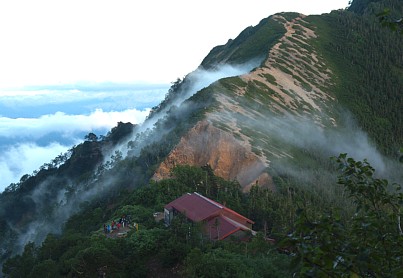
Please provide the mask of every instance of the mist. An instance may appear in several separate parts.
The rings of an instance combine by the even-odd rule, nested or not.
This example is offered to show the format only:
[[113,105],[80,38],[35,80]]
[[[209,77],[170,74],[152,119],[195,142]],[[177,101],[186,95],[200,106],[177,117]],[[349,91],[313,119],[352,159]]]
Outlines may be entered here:
[[0,157],[0,173],[1,179],[0,188],[0,192],[3,191],[5,187],[12,183],[18,182],[23,175],[31,173],[45,163],[50,161],[59,154],[67,151],[69,147],[55,142],[45,146],[39,146],[32,142],[30,143],[20,143],[10,146],[2,151],[2,155]]
[[225,64],[216,66],[213,70],[206,70],[200,67],[185,77],[188,78],[191,85],[183,94],[182,98],[179,99],[177,103],[173,103],[176,105],[180,104],[186,99],[187,99],[200,90],[219,80],[220,79],[229,77],[238,76],[249,72],[256,67],[261,63],[261,59],[255,59],[243,64],[235,65],[229,65]]
[[[46,238],[49,233],[57,235],[61,233],[66,222],[72,215],[82,210],[82,203],[90,202],[96,197],[100,197],[108,191],[115,187],[115,178],[112,176],[104,177],[100,181],[94,176],[92,180],[87,183],[82,183],[75,186],[69,179],[51,177],[37,186],[30,196],[31,201],[35,203],[35,216],[34,220],[30,222],[28,226],[21,229],[14,226],[12,222],[8,222],[8,224],[18,236],[17,242],[14,245],[13,254],[17,254],[21,253],[28,242],[33,242],[39,246]],[[56,189],[54,188],[55,184],[63,184],[63,187]]]
[[[334,127],[324,127],[317,124],[310,118],[306,118],[289,114],[282,116],[274,116],[265,120],[257,120],[248,122],[248,124],[263,132],[269,137],[282,143],[286,146],[291,146],[312,154],[317,155],[330,162],[330,157],[336,157],[342,153],[347,153],[347,156],[359,161],[367,160],[376,171],[376,176],[388,179],[392,182],[397,182],[401,183],[402,176],[399,172],[398,163],[384,156],[378,149],[368,136],[358,125],[350,113],[346,112],[342,116],[338,125]],[[296,166],[293,162],[293,158],[275,159],[274,166],[279,173],[290,175],[300,180],[309,181],[315,175],[327,175],[334,176],[334,173],[315,172],[317,170],[307,169],[304,165]],[[326,115],[321,115],[321,117],[326,117]]]
[[[110,156],[119,150],[125,156],[127,155],[129,150],[126,144],[132,140],[136,140],[138,144],[136,148],[131,150],[131,154],[137,155],[144,146],[144,141],[147,144],[160,140],[169,130],[159,131],[159,133],[150,136],[157,122],[162,122],[166,120],[167,113],[174,108],[179,108],[184,114],[188,109],[192,109],[191,104],[185,104],[184,102],[202,89],[223,78],[241,75],[249,72],[260,64],[262,60],[256,59],[246,63],[238,65],[229,65],[225,64],[216,66],[213,70],[206,70],[200,67],[186,76],[181,82],[181,86],[175,93],[174,97],[168,102],[166,106],[156,112],[154,110],[142,125],[137,127],[133,132],[132,136],[118,146],[107,154],[106,153],[107,160],[110,160]],[[141,133],[143,138],[148,138],[138,140]]]

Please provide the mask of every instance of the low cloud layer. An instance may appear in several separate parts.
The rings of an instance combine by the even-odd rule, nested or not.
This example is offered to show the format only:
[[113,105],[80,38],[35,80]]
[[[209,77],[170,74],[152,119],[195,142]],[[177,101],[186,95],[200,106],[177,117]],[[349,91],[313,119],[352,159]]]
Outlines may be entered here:
[[149,109],[142,110],[130,109],[118,112],[105,112],[101,109],[97,109],[92,113],[88,115],[68,115],[62,112],[58,112],[51,115],[44,115],[38,118],[19,118],[15,119],[3,117],[0,117],[0,138],[3,145],[0,145],[1,154],[0,159],[0,175],[2,179],[0,186],[0,192],[12,182],[17,182],[23,174],[30,173],[38,168],[83,139],[83,134],[101,132],[104,134],[116,125],[119,121],[137,124],[143,122],[145,118],[149,113]]
[[150,108],[158,104],[164,97],[169,87],[163,84],[95,83],[83,82],[79,83],[44,86],[36,86],[4,89],[0,89],[0,178],[0,193],[11,183],[18,182],[22,175],[29,174],[61,153],[81,142],[86,134],[92,132],[98,135],[104,135],[119,122],[130,122],[134,124],[142,123],[149,113]]
[[33,171],[38,169],[42,165],[50,161],[58,155],[67,151],[70,146],[65,146],[58,143],[54,143],[44,146],[39,146],[34,143],[25,143],[13,145],[1,152],[0,161],[0,175],[1,179],[0,186],[0,193],[6,187],[12,183],[17,183],[24,174],[32,174]]
[[83,83],[81,84],[72,84],[55,86],[39,87],[25,87],[20,89],[4,90],[0,90],[0,116],[13,118],[22,117],[34,118],[48,114],[53,114],[59,111],[69,114],[88,114],[97,109],[101,109],[104,111],[120,111],[130,109],[136,109],[141,110],[152,107],[160,102],[164,97],[170,85],[152,85],[102,83],[96,84]]
[[101,109],[97,109],[89,115],[69,115],[63,112],[58,112],[54,114],[41,116],[38,118],[16,118],[0,117],[0,137],[12,138],[25,137],[37,139],[50,133],[60,133],[66,136],[71,136],[78,132],[85,131],[90,131],[98,129],[109,129],[115,126],[119,121],[137,124],[142,122],[148,114],[150,109],[146,109],[141,111],[134,109],[130,109],[118,112],[117,111],[105,112]]

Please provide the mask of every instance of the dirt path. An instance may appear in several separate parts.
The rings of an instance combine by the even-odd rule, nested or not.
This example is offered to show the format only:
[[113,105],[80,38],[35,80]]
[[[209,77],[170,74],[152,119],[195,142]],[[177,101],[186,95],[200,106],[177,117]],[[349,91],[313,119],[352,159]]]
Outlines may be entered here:
[[[296,113],[301,113],[305,115],[308,107],[311,107],[315,111],[322,113],[322,109],[327,106],[327,101],[334,99],[323,90],[331,84],[331,70],[327,68],[323,59],[319,57],[315,50],[309,46],[309,40],[317,37],[313,29],[306,27],[308,23],[304,21],[305,16],[301,15],[293,20],[288,21],[280,15],[273,16],[273,18],[283,23],[286,30],[285,34],[279,41],[270,51],[264,66],[248,74],[242,75],[242,79],[247,82],[252,82],[257,81],[264,84],[277,94],[271,97],[279,103],[285,105]],[[275,78],[275,84],[271,83],[267,80],[267,74]],[[277,111],[284,111],[283,107],[274,105]]]
[[119,229],[114,230],[110,233],[107,233],[106,236],[108,238],[119,238],[126,237],[128,232],[133,228],[127,227],[122,227]]

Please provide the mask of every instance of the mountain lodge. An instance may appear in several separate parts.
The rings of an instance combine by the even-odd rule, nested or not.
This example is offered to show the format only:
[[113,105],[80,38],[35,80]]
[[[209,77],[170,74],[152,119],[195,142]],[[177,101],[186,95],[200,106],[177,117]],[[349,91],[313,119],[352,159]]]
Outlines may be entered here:
[[166,225],[170,225],[175,215],[180,214],[184,215],[189,221],[196,223],[202,222],[203,224],[205,234],[212,240],[222,240],[227,238],[230,236],[235,236],[236,238],[243,239],[247,238],[251,234],[255,236],[256,232],[252,230],[253,221],[228,208],[223,205],[208,198],[198,193],[194,192],[195,193],[188,193],[171,202],[164,207],[164,220]]

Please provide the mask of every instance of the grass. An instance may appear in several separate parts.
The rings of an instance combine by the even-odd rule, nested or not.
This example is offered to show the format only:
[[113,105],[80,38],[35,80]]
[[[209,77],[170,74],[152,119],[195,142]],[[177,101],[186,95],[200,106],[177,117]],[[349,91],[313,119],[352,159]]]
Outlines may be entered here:
[[248,84],[239,77],[235,76],[236,77],[231,77],[220,79],[219,84],[225,88],[226,89],[232,92],[233,91],[240,89],[238,88],[243,88]]
[[291,21],[296,18],[299,17],[299,13],[293,12],[285,12],[281,13],[281,17],[282,15],[287,21]]
[[266,74],[262,74],[265,79],[269,82],[274,85],[277,85],[276,78],[272,75],[268,73],[264,73]]
[[203,60],[202,65],[208,68],[224,60],[230,64],[241,64],[257,58],[266,58],[269,49],[285,34],[286,30],[282,24],[269,17],[264,19],[255,27],[249,27],[242,31],[238,37],[230,41],[224,46],[217,47],[211,51],[209,55]]
[[293,73],[291,71],[281,64],[277,63],[276,62],[273,66],[276,68],[280,69],[281,71],[287,74],[292,75]]

